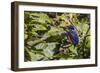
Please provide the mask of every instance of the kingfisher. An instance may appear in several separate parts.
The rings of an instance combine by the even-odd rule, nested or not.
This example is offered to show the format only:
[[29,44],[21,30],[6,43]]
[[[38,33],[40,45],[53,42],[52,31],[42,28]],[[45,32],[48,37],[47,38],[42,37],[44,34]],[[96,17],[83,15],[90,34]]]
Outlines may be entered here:
[[79,41],[79,38],[77,32],[76,27],[72,25],[68,25],[70,26],[67,26],[68,32],[67,33],[68,39],[74,46],[78,45]]

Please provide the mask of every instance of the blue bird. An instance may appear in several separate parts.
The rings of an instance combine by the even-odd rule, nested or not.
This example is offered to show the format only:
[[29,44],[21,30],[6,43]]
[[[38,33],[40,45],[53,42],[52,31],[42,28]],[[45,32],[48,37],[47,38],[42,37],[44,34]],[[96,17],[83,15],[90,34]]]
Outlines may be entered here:
[[75,46],[79,43],[79,39],[75,26],[71,25],[67,26],[68,31],[67,35],[70,42]]

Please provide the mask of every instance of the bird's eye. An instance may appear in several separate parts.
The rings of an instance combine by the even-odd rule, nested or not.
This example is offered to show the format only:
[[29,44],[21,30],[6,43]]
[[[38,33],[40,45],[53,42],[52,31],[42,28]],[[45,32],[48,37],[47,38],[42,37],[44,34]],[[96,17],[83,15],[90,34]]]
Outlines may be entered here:
[[68,26],[69,31],[70,30],[74,30],[75,29],[74,26]]
[[71,29],[74,30],[74,28]]
[[74,27],[69,28],[72,30],[74,30]]

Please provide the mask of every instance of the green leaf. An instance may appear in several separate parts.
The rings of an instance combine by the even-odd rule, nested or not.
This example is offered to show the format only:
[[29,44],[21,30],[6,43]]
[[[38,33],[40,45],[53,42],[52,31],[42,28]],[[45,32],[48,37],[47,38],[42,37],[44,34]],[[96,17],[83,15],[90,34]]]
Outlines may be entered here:
[[26,43],[30,46],[32,46],[34,42],[35,41],[29,41]]
[[49,18],[47,14],[43,13],[32,13],[31,16],[33,20],[33,21],[42,23],[46,23],[47,22],[52,23],[53,22],[51,18]]
[[45,43],[40,43],[36,45],[35,48],[38,49],[45,49],[48,45]]
[[33,36],[39,36],[37,32],[36,34],[36,32],[33,28],[31,32]]
[[35,28],[32,29],[35,31],[47,30],[46,27],[45,27],[42,25],[35,25]]
[[32,46],[43,41],[42,39],[38,39],[33,41],[28,41],[27,44],[31,46]]
[[31,56],[31,61],[35,61],[43,59],[45,57],[43,55],[34,53],[32,51]]
[[44,56],[40,54],[35,52],[35,53],[28,50],[28,48],[25,48],[25,55],[27,60],[32,61],[36,61],[41,60]]
[[47,43],[48,46],[44,49],[43,50],[44,55],[49,58],[52,58],[54,53],[54,51],[53,51],[55,48],[57,43],[55,42],[53,43]]
[[49,58],[53,58],[52,57],[54,53],[51,49],[46,48],[46,49],[43,50],[44,55]]
[[43,38],[47,38],[52,36],[56,36],[59,35],[57,36],[62,35],[60,34],[67,32],[65,31],[61,28],[59,28],[51,26],[51,28],[48,32],[43,35]]
[[73,54],[78,55],[77,50],[74,46],[71,46],[69,49]]
[[47,43],[48,47],[46,48],[53,50],[55,47],[56,49],[57,42],[53,42],[51,43]]

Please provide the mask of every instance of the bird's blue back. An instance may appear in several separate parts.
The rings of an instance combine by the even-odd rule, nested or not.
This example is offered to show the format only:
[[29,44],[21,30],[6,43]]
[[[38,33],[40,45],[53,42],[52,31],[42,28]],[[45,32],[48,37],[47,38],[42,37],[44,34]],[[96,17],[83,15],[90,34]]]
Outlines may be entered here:
[[69,35],[67,36],[71,39],[70,40],[74,45],[75,46],[79,43],[79,39],[77,33],[77,31],[76,31],[74,26],[70,26],[69,28],[68,26],[68,30],[69,30],[67,35]]

